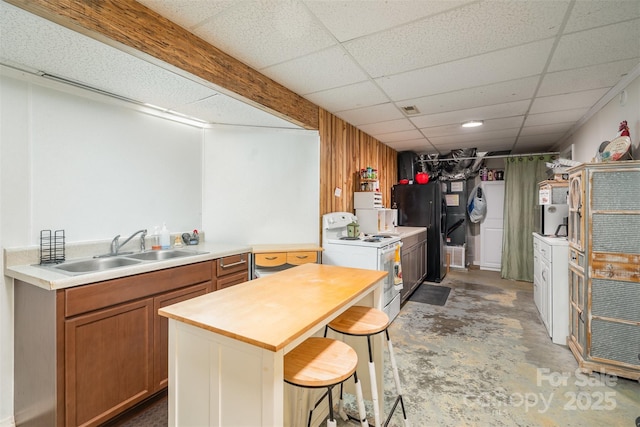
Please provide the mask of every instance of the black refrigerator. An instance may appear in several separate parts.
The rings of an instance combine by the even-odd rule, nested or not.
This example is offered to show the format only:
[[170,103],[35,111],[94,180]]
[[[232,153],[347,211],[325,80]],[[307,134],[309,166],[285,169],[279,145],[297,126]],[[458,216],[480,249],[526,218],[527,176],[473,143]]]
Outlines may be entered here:
[[446,202],[440,181],[434,181],[424,184],[393,185],[392,190],[392,203],[397,208],[398,226],[427,227],[427,275],[426,280],[432,282],[440,282],[446,275],[446,259],[445,236],[447,220],[446,215]]

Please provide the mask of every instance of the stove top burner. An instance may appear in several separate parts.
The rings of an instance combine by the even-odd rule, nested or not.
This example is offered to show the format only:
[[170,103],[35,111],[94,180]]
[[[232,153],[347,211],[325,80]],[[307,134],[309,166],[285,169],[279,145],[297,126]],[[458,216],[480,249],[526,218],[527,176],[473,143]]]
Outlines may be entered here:
[[367,238],[363,240],[366,242],[379,242],[382,240],[379,238]]
[[342,236],[344,237],[340,237],[340,240],[359,240],[359,237],[354,237]]

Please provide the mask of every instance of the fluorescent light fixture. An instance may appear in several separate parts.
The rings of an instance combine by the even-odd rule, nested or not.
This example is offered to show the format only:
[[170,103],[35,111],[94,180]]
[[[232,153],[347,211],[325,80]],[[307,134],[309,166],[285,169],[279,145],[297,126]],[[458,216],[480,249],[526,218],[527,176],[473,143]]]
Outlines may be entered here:
[[483,121],[481,120],[473,120],[469,121],[463,122],[461,126],[467,128],[469,128],[481,126],[483,125]]

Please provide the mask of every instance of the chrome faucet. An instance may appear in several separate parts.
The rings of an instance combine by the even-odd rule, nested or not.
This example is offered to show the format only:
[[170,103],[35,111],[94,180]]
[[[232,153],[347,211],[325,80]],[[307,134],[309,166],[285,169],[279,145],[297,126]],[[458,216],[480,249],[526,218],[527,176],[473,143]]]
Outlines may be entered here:
[[134,237],[141,232],[140,241],[140,250],[143,251],[145,250],[145,238],[147,233],[147,229],[142,229],[137,231],[127,238],[124,242],[120,244],[119,242],[120,234],[114,237],[111,243],[111,248],[110,255],[115,256],[119,254],[119,249],[127,243]]

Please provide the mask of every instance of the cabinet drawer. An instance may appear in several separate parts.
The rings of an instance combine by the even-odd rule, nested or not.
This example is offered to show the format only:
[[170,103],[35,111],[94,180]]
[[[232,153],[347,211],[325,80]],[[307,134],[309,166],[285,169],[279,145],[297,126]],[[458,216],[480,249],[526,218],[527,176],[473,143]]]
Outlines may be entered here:
[[295,265],[299,265],[307,263],[317,263],[317,252],[309,251],[304,252],[288,252],[286,258],[288,264]]
[[246,270],[241,272],[230,275],[225,276],[222,278],[218,278],[216,282],[216,290],[218,290],[233,286],[248,281],[248,273]]
[[126,277],[72,288],[65,290],[65,316],[68,317],[117,304],[199,283],[209,282],[212,278],[212,266],[211,261],[203,262]]
[[552,250],[551,246],[544,242],[540,241],[538,241],[538,250],[540,255],[542,259],[550,262],[551,260],[551,250]]
[[248,253],[244,253],[242,254],[232,255],[220,258],[216,260],[216,273],[218,277],[230,274],[239,272],[248,271]]
[[640,282],[640,270],[637,265],[640,265],[640,255],[634,254],[612,253],[602,253],[592,252],[592,259],[591,268],[592,277],[605,279],[631,281],[636,282]]
[[274,252],[272,253],[259,253],[254,255],[255,261],[256,266],[267,267],[273,267],[283,265],[287,262],[287,252]]
[[635,366],[640,366],[640,326],[629,324],[612,322],[599,319],[593,319],[591,323],[591,333],[592,337],[591,354],[592,357],[615,361]]

